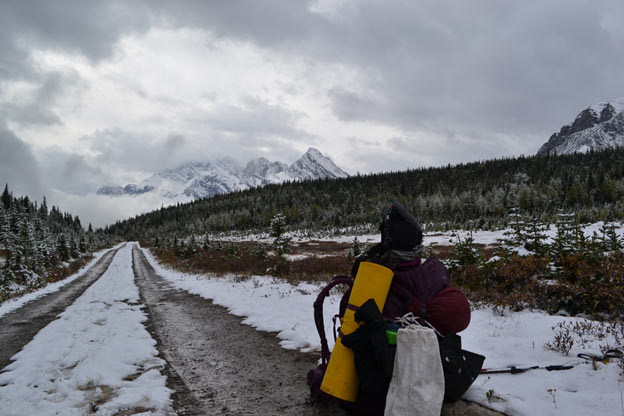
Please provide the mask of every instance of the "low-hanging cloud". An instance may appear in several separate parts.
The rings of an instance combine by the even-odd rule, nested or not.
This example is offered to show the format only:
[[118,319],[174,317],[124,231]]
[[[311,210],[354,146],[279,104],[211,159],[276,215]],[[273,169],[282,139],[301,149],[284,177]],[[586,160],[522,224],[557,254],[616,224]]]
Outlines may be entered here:
[[46,192],[46,189],[42,180],[38,163],[29,146],[15,135],[4,123],[0,122],[0,182],[4,188],[7,184],[16,196],[23,195],[28,195],[37,200],[41,201]]

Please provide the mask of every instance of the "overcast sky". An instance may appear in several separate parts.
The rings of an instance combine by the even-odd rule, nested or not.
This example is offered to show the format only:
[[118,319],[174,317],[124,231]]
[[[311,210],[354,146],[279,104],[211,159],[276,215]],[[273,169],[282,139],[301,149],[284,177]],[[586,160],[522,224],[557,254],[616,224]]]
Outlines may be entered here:
[[242,163],[261,156],[291,164],[313,145],[351,174],[443,165],[521,154],[532,155],[551,135],[589,105],[624,95],[624,2],[620,0],[556,0],[488,1],[394,0],[103,1],[65,0],[45,1],[7,0],[0,2],[0,179],[18,195],[26,194],[39,201],[45,194],[49,201],[97,225],[141,210],[108,203],[93,195],[100,185],[138,182],[153,173],[186,162],[230,156]]

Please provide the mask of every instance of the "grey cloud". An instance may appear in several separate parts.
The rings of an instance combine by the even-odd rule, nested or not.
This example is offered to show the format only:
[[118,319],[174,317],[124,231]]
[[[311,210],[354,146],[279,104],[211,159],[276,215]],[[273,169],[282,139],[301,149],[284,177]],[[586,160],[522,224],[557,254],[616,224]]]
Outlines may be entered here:
[[89,162],[102,166],[106,165],[106,169],[113,170],[118,167],[124,167],[125,170],[149,172],[162,167],[164,162],[165,167],[170,167],[166,159],[174,156],[169,152],[172,148],[171,136],[161,139],[153,137],[147,134],[130,132],[119,128],[96,130],[93,134],[79,138],[94,154]]
[[47,125],[62,124],[62,120],[52,108],[57,100],[62,94],[82,87],[84,84],[77,73],[71,70],[66,70],[63,72],[56,71],[45,73],[31,74],[30,83],[37,86],[30,96],[22,96],[18,102],[14,101],[10,101],[0,102],[0,116],[15,123],[34,125]]
[[[158,1],[124,2],[117,0],[94,2],[70,0],[50,2],[3,2],[0,6],[0,79],[41,77],[28,57],[30,47],[51,48],[77,52],[95,61],[109,56],[119,38],[129,33],[139,34],[153,26],[202,28],[217,36],[249,42],[287,57],[304,58],[313,65],[341,64],[354,73],[353,83],[336,86],[327,92],[335,116],[344,121],[368,121],[389,125],[405,132],[434,131],[452,140],[459,135],[482,154],[469,153],[481,158],[500,154],[505,143],[500,136],[528,140],[524,145],[527,153],[534,151],[554,132],[586,106],[624,93],[624,79],[620,76],[624,63],[624,28],[614,16],[624,16],[624,4],[619,0],[584,1],[578,0],[528,0],[521,2],[493,2],[489,0],[466,2],[444,2],[360,0],[328,16],[310,11],[314,2],[275,0],[208,2],[197,0],[181,2]],[[193,149],[208,149],[201,154],[219,150],[244,154],[267,146],[279,152],[294,153],[297,139],[313,143],[316,138],[297,128],[296,121],[305,116],[277,106],[251,102],[242,107],[222,107],[221,112],[188,122],[205,127],[206,135],[201,144],[193,145],[190,140],[165,162],[173,163]],[[94,134],[92,142],[99,152],[98,163],[111,160],[149,171],[162,162],[162,154],[146,155],[145,145],[161,146],[157,140],[110,129]],[[38,109],[7,107],[2,115],[31,122],[58,123],[48,105]],[[56,90],[51,86],[50,97],[67,87],[62,85]]]
[[92,59],[100,59],[110,55],[114,45],[121,35],[133,32],[140,32],[149,28],[150,15],[146,5],[139,2],[127,2],[114,0],[93,2],[87,2],[80,0],[69,0],[50,2],[43,2],[32,0],[2,2],[0,9],[2,20],[1,30],[4,40],[2,47],[10,52],[12,56],[27,59],[28,50],[24,50],[23,46],[57,49],[73,52],[78,52]]
[[[219,105],[218,110],[207,113],[196,114],[193,119],[187,121],[204,129],[205,135],[197,143],[188,145],[185,154],[191,159],[199,161],[213,159],[228,156],[235,158],[239,163],[245,163],[250,159],[262,155],[286,161],[296,156],[301,157],[300,151],[294,149],[303,142],[312,145],[319,139],[311,134],[297,127],[297,122],[305,115],[276,104],[268,103],[253,97],[248,97],[237,105]],[[266,155],[266,148],[271,149],[272,155]]]
[[[613,0],[601,1],[599,5],[590,2],[565,0],[512,2],[495,2],[480,0],[465,3],[425,2],[407,0],[389,2],[373,0],[356,2],[336,12],[337,18],[310,12],[311,2],[261,1],[243,4],[237,1],[217,3],[192,2],[177,10],[162,2],[158,12],[172,16],[177,24],[203,27],[222,36],[253,42],[262,47],[302,56],[321,65],[325,62],[346,64],[357,71],[358,88],[337,85],[329,93],[335,115],[345,121],[376,121],[409,130],[430,129],[438,126],[474,137],[506,134],[536,141],[527,145],[527,153],[535,150],[554,131],[585,107],[623,93],[624,81],[619,74],[624,64],[621,46],[624,42],[624,28],[613,24],[611,16],[622,15],[624,4]],[[379,97],[380,103],[368,101],[359,94],[358,87]]]
[[40,161],[41,169],[45,172],[47,180],[57,189],[65,193],[76,195],[85,195],[92,192],[104,184],[108,180],[108,176],[104,170],[98,165],[89,160],[84,156],[67,152],[57,146],[51,146],[39,152],[38,157]]
[[310,12],[309,7],[310,1],[301,2],[284,0],[265,0],[249,2],[242,0],[234,0],[218,2],[208,2],[201,0],[189,0],[182,4],[172,3],[166,0],[159,0],[151,3],[153,13],[166,16],[167,21],[177,26],[186,27],[190,26],[205,28],[219,36],[238,39],[251,42],[270,47],[293,47],[300,46],[308,40],[316,38],[315,32],[323,29],[328,26],[328,22],[320,16]]
[[328,91],[328,95],[331,101],[333,113],[340,119],[344,121],[361,121],[374,120],[377,116],[380,110],[379,105],[369,100],[362,98],[356,93],[340,87],[333,87]]
[[60,117],[49,108],[59,94],[66,93],[68,85],[77,81],[74,74],[47,73],[37,66],[31,56],[32,51],[38,49],[49,49],[81,54],[93,60],[109,57],[117,40],[124,34],[143,31],[149,28],[149,12],[139,3],[130,3],[114,0],[110,1],[86,2],[81,0],[45,1],[24,0],[0,2],[0,80],[23,81],[41,86],[30,101],[21,104],[5,103],[0,107],[0,116],[17,123],[50,125],[62,123]]
[[0,122],[0,181],[3,187],[6,183],[16,196],[21,195],[27,195],[33,199],[41,201],[45,193],[46,189],[41,178],[41,173],[37,162],[29,146],[15,135],[3,122]]
[[[519,138],[531,137],[538,142],[528,144],[527,152],[534,151],[555,130],[575,116],[582,108],[602,100],[621,95],[624,90],[624,80],[616,74],[624,64],[624,55],[620,52],[624,37],[624,30],[604,29],[602,22],[607,12],[593,3],[556,1],[552,2],[476,2],[456,4],[451,8],[435,3],[409,2],[359,3],[359,8],[349,9],[350,16],[343,19],[346,43],[338,41],[334,43],[344,47],[346,59],[363,69],[359,77],[364,89],[373,91],[380,96],[385,104],[372,111],[352,111],[346,114],[364,120],[375,120],[408,130],[429,129],[439,126],[475,137],[502,134],[515,135]],[[333,108],[337,117],[344,119],[350,102],[358,108],[361,102],[344,95],[334,95]]]
[[0,113],[5,118],[21,124],[40,125],[47,125],[62,124],[61,120],[55,112],[37,103],[32,102],[24,105],[17,105],[13,103],[7,103],[0,106]]
[[278,105],[270,104],[256,98],[251,97],[247,97],[242,105],[228,105],[220,106],[219,110],[205,115],[205,121],[215,130],[229,133],[240,134],[254,134],[260,136],[270,135],[274,136],[287,137],[293,140],[296,140],[306,133],[295,128],[294,124],[303,115]]
[[164,141],[165,149],[166,153],[176,152],[177,151],[186,144],[187,140],[183,135],[171,133]]

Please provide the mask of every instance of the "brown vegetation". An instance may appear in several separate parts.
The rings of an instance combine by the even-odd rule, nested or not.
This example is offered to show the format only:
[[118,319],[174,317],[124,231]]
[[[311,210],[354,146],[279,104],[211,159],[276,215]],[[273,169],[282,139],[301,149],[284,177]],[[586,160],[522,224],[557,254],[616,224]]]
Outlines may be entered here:
[[542,309],[550,313],[554,313],[563,310],[572,315],[585,314],[595,317],[607,316],[616,317],[624,315],[624,253],[618,252],[610,256],[597,259],[576,254],[564,257],[561,266],[555,270],[551,268],[550,258],[533,256],[521,257],[516,255],[490,263],[467,265],[454,268],[453,277],[456,284],[466,292],[473,301],[480,301],[501,306],[509,306],[517,310],[527,307]]
[[62,280],[76,273],[90,261],[93,259],[93,255],[85,255],[73,260],[65,267],[59,265],[49,268],[48,271],[47,283],[51,283]]
[[[289,255],[281,260],[266,251],[268,247],[258,248],[258,243],[246,241],[244,242],[212,242],[211,248],[180,249],[152,248],[153,252],[159,259],[163,263],[181,271],[193,273],[213,273],[219,276],[224,274],[253,275],[278,275],[293,283],[301,281],[326,281],[337,275],[350,275],[353,259],[347,256],[347,251],[350,245],[345,243],[314,241],[293,244]],[[296,256],[306,256],[300,259]],[[291,261],[288,256],[293,256]]]
[[[510,255],[495,261],[487,261],[497,253],[500,247],[475,244],[474,262],[466,261],[450,266],[452,283],[462,289],[472,301],[520,310],[527,307],[541,309],[553,313],[563,310],[570,314],[585,314],[596,317],[624,315],[624,253],[616,252],[609,256],[594,257],[577,254],[567,256],[561,259],[561,264],[555,269],[549,257]],[[293,283],[301,281],[328,281],[335,275],[350,275],[353,258],[348,256],[350,243],[315,241],[293,244],[290,256],[280,260],[266,251],[258,250],[258,242],[213,242],[213,248],[188,250],[154,249],[154,252],[161,262],[181,271],[197,273],[252,275],[277,275]],[[427,248],[430,256],[452,261],[457,258],[456,245],[432,245]],[[306,256],[298,259],[297,255]]]

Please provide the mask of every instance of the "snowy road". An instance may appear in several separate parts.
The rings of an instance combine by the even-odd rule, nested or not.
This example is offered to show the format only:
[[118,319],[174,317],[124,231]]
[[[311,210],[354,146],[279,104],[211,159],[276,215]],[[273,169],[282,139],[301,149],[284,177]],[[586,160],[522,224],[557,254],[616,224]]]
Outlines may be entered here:
[[0,349],[0,369],[9,364],[12,356],[18,352],[44,327],[54,320],[106,271],[118,249],[111,249],[98,260],[82,277],[63,287],[63,289],[31,302],[12,312],[0,317],[0,338],[2,342]]
[[[207,276],[189,275],[166,269],[135,243],[128,243],[117,250],[98,254],[86,271],[76,275],[76,282],[67,283],[56,302],[48,295],[7,313],[5,305],[0,306],[0,333],[4,342],[0,343],[4,363],[12,362],[0,370],[0,415],[170,415],[174,413],[185,415],[227,414],[232,415],[345,415],[340,409],[315,407],[306,403],[308,392],[304,376],[315,364],[318,354],[301,351],[314,351],[319,339],[311,325],[311,305],[319,288],[309,284],[292,285],[271,277]],[[583,319],[551,316],[538,311],[509,312],[502,314],[487,308],[473,311],[471,326],[462,333],[465,349],[485,354],[489,367],[541,365],[572,363],[574,368],[564,372],[533,372],[529,374],[480,377],[464,397],[512,415],[555,414],[581,414],[612,415],[621,413],[622,394],[617,363],[588,363],[573,358],[577,352],[599,353],[601,344],[615,342],[610,338],[585,339],[575,345],[570,358],[540,347],[547,341],[552,341],[552,327],[560,322],[583,323]],[[443,416],[490,415],[490,411],[474,403],[460,401],[443,407]],[[496,393],[496,402],[486,401],[487,393]],[[326,307],[336,309],[337,298]],[[38,314],[47,315],[47,324]]]
[[316,364],[317,355],[282,349],[275,334],[257,331],[209,300],[175,288],[155,273],[141,251],[130,243],[105,254],[80,277],[59,291],[30,302],[0,318],[2,366],[0,372],[0,414],[5,415],[111,415],[134,414],[170,415],[174,412],[181,415],[229,414],[234,415],[344,415],[342,411],[334,407],[323,408],[307,404],[308,390],[305,381],[305,373]]
[[304,354],[300,352],[281,348],[274,334],[257,331],[250,326],[241,324],[241,319],[228,313],[226,309],[203,298],[175,288],[156,274],[139,249],[135,247],[133,251],[134,269],[142,300],[150,319],[149,331],[158,342],[158,349],[168,364],[165,370],[169,380],[169,387],[177,391],[173,394],[174,406],[179,414],[292,415],[345,415],[341,410],[334,408],[320,408],[305,403],[310,391],[305,383],[305,373],[316,364],[317,354]]
[[[54,306],[48,312],[53,320],[39,331],[19,352],[11,357],[12,362],[0,371],[0,414],[4,416],[41,415],[111,415],[148,414],[173,415],[170,405],[171,390],[166,387],[166,377],[159,371],[166,365],[158,356],[154,341],[143,325],[147,318],[142,310],[132,270],[131,244],[126,244],[108,256],[79,279],[83,293],[78,290],[72,297],[76,300],[57,316]],[[10,314],[18,316],[31,309],[36,313],[41,305],[51,302],[44,298],[32,302]],[[62,300],[55,306],[61,308],[72,300],[61,295]]]

